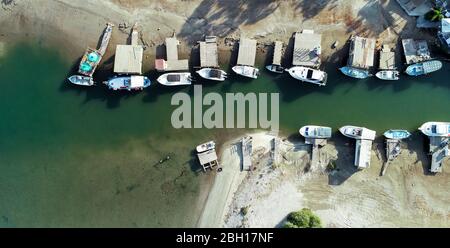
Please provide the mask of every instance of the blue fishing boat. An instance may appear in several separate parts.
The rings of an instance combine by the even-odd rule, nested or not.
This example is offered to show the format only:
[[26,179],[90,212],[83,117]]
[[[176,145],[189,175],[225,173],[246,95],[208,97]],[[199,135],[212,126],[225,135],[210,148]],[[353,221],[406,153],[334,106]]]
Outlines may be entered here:
[[147,87],[151,85],[151,82],[147,77],[143,76],[125,76],[121,77],[115,77],[109,80],[104,82],[109,88],[109,89],[116,90],[126,90],[130,91],[135,90],[142,90]]
[[386,131],[384,134],[385,137],[389,139],[394,139],[399,140],[408,138],[412,135],[406,130],[391,130],[393,129]]
[[355,68],[349,66],[345,66],[338,69],[343,73],[343,74],[348,76],[351,77],[359,79],[363,79],[373,76],[368,72],[370,71],[366,70]]
[[442,67],[442,62],[437,60],[430,60],[432,61],[427,61],[413,64],[407,67],[405,73],[411,76],[418,76],[427,74],[440,70]]

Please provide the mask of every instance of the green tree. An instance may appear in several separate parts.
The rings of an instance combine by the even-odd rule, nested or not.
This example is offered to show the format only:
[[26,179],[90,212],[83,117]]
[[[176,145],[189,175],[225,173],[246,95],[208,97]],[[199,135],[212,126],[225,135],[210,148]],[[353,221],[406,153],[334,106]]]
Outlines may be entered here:
[[444,17],[443,10],[443,8],[433,8],[433,9],[429,11],[429,12],[425,14],[425,19],[426,19],[433,22],[441,21]]
[[313,213],[310,209],[304,207],[301,211],[293,212],[288,215],[286,224],[283,226],[286,228],[318,228],[322,227],[321,221],[319,217]]

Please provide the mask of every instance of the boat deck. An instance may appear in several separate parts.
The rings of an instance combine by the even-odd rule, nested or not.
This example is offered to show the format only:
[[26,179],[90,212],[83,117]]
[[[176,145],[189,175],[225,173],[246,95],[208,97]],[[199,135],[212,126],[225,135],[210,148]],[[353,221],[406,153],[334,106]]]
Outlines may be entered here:
[[405,57],[405,60],[408,65],[411,64],[417,63],[431,59],[431,57],[427,42],[425,40],[403,39],[402,42],[403,49]]
[[396,69],[395,62],[395,52],[391,50],[390,46],[384,45],[380,53],[379,69],[382,70],[392,70]]
[[321,45],[321,34],[316,34],[311,30],[303,30],[303,32],[296,32],[294,36],[294,46],[293,59],[292,64],[295,66],[304,66],[318,68],[321,63],[320,55]]
[[434,173],[441,172],[442,170],[442,163],[445,158],[450,155],[449,147],[450,138],[446,137],[429,137],[430,141],[430,150],[429,150],[432,155],[432,158],[430,171]]
[[252,68],[255,64],[256,54],[256,47],[257,43],[255,39],[242,38],[240,41],[239,46],[239,50],[238,54],[237,65],[243,65],[252,66]]
[[199,42],[200,46],[200,66],[203,67],[219,68],[218,59],[217,44],[217,40],[215,36],[206,36],[205,41]]
[[272,64],[275,65],[281,65],[282,53],[283,47],[283,43],[280,41],[275,41],[274,44],[274,48],[273,59]]

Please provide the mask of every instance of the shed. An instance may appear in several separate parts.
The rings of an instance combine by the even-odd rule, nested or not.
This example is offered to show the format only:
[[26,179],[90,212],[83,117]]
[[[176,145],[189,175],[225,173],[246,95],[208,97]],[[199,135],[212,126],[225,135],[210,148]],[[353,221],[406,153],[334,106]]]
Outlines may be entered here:
[[257,43],[256,40],[252,39],[245,38],[241,38],[240,40],[237,64],[240,65],[254,66],[256,57],[256,47]]
[[320,54],[321,56],[321,34],[315,34],[313,30],[304,30],[301,32],[296,32],[294,36],[294,48],[292,65],[296,66],[319,67],[321,63]]
[[142,74],[143,48],[141,45],[117,45],[116,50],[114,65],[114,72],[120,74]]
[[376,42],[375,39],[360,37],[356,36],[351,38],[351,42],[348,62],[348,66],[364,69],[368,69],[374,65],[374,60],[375,46]]

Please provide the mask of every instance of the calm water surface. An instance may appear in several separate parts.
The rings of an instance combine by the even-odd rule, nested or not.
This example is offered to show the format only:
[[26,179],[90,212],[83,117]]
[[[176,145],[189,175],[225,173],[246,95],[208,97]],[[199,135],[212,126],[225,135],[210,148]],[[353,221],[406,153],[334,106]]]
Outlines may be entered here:
[[[192,88],[167,89],[155,85],[138,94],[110,92],[103,86],[88,88],[75,87],[65,82],[75,62],[61,57],[58,53],[37,45],[21,44],[8,48],[8,52],[0,58],[0,226],[151,226],[195,226],[202,203],[198,201],[202,186],[208,185],[210,177],[200,172],[191,150],[196,144],[214,138],[223,141],[237,130],[176,130],[171,127],[170,118],[173,108],[170,103],[173,92],[182,91],[192,94]],[[335,129],[344,124],[363,125],[381,132],[390,128],[403,128],[414,130],[422,123],[429,120],[450,121],[450,65],[445,63],[444,69],[432,75],[414,79],[404,76],[402,80],[394,83],[375,80],[353,80],[340,75],[336,70],[336,65],[326,65],[329,76],[328,87],[318,87],[291,80],[288,75],[272,75],[263,71],[260,79],[251,81],[233,76],[227,82],[205,86],[203,92],[280,92],[280,120],[283,133],[294,133],[304,124],[328,125]],[[157,163],[160,159],[169,155],[172,159],[162,164]],[[155,79],[156,75],[150,75],[151,79]]]

